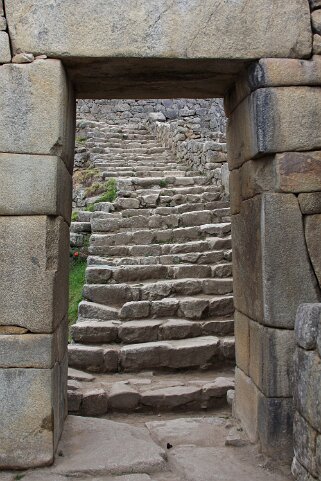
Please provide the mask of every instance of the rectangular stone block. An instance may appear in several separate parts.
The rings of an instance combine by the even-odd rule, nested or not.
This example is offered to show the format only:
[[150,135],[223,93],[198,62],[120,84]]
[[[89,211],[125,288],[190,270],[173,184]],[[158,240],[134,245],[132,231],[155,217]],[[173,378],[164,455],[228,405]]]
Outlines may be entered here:
[[0,0],[0,15],[4,16],[4,15],[3,0]]
[[250,321],[250,358],[249,367],[250,377],[264,395],[268,397],[288,397],[292,396],[293,371],[293,355],[295,346],[294,331],[282,329],[273,329],[263,326],[258,323]]
[[310,473],[316,478],[318,474],[316,463],[316,452],[317,432],[313,429],[309,425],[303,417],[297,412],[296,412],[294,416],[294,420],[293,424],[294,430],[293,434],[294,444],[294,452],[297,459],[302,466]]
[[58,60],[38,60],[28,64],[8,64],[0,67],[0,87],[1,91],[0,104],[0,152],[28,154],[39,154],[59,156],[65,163],[70,173],[72,172],[73,158],[73,129],[75,104],[73,100],[73,92],[68,80],[62,63]]
[[71,176],[61,159],[55,156],[26,155],[18,154],[0,154],[1,183],[0,198],[0,215],[47,215],[62,216],[69,224],[70,220],[72,203],[71,200],[72,183]]
[[[27,0],[6,0],[6,12],[14,50],[42,53],[61,58],[72,57],[153,57],[227,59],[253,59],[265,57],[308,57],[311,52],[311,31],[309,6],[306,0],[293,0],[289,3],[278,2],[271,5],[262,0],[230,2],[223,3],[218,0],[187,0],[178,3],[138,0],[133,8],[132,0],[73,0],[61,3],[57,0],[48,4],[41,1]],[[46,18],[46,35],[43,34],[43,18]],[[82,21],[82,14],[86,10],[86,25]]]
[[305,235],[307,247],[310,259],[311,262],[320,286],[321,284],[321,264],[320,247],[321,225],[321,214],[316,214],[314,215],[309,215],[305,217]]
[[0,289],[2,293],[0,297],[0,325],[7,326],[18,326],[23,327],[34,333],[52,333],[66,315],[68,302],[69,239],[69,226],[61,217],[31,216],[5,216],[0,218],[0,247],[1,255],[0,268],[1,272],[0,281]]
[[239,368],[247,375],[249,375],[250,357],[250,319],[241,313],[236,310],[234,315],[235,327],[235,336],[236,342],[235,346],[236,350],[236,363]]
[[243,202],[240,214],[232,216],[233,260],[234,284],[234,301],[236,309],[245,314],[250,318],[268,326],[293,329],[298,306],[302,303],[309,302],[318,302],[320,294],[316,279],[309,262],[305,241],[302,218],[297,198],[291,194],[264,194]]
[[52,463],[57,440],[61,433],[62,425],[59,417],[64,408],[58,405],[58,398],[62,399],[61,390],[60,383],[62,368],[58,363],[51,369],[0,369],[0,402],[2,415],[0,417],[0,469],[23,469],[46,465]]
[[321,214],[321,192],[314,192],[310,193],[305,193],[299,194],[298,198],[300,207],[302,214],[306,215],[317,214]]
[[306,351],[300,348],[297,348],[295,353],[294,360],[294,401],[296,410],[308,421],[310,425],[320,433],[321,433],[321,392],[320,388],[321,382],[321,359],[315,351]]
[[237,81],[228,94],[225,99],[225,108],[228,116],[249,94],[255,90],[268,87],[308,86],[315,86],[321,84],[321,58],[316,54],[312,59],[306,60],[290,58],[262,58],[258,61],[251,64],[246,70],[243,75],[240,75]]
[[235,375],[235,392],[234,413],[237,418],[241,420],[243,428],[244,428],[251,442],[256,443],[258,440],[258,411],[260,392],[252,381],[251,378],[245,375],[242,370],[236,368]]
[[321,144],[321,133],[319,126],[320,120],[318,116],[321,111],[321,90],[317,87],[278,87],[274,88],[262,88],[255,91],[243,100],[231,115],[228,121],[228,129],[227,134],[229,150],[229,162],[230,170],[239,167],[246,161],[260,156],[283,152],[320,150]]
[[11,62],[11,53],[9,39],[8,33],[3,31],[0,31],[0,64],[3,64]]
[[264,453],[279,461],[291,462],[293,457],[293,402],[292,398],[268,398],[262,395],[259,397],[258,414],[258,426],[261,446]]
[[53,334],[31,334],[9,335],[0,335],[0,368],[28,368],[49,369],[53,367],[56,362],[61,362],[66,355],[68,338],[68,329],[67,320],[64,319]]

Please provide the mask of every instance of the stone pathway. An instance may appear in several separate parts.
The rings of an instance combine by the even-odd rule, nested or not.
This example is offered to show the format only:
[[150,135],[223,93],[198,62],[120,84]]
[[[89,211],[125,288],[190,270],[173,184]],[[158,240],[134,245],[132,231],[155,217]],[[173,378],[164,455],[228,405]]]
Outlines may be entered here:
[[225,377],[219,371],[233,366],[234,358],[232,274],[231,263],[230,211],[227,202],[222,200],[222,189],[209,183],[208,179],[177,163],[170,150],[162,147],[144,127],[128,125],[121,127],[94,123],[86,145],[90,147],[95,165],[102,173],[104,179],[117,178],[118,196],[114,203],[98,203],[94,214],[80,212],[78,225],[72,227],[75,232],[80,232],[82,220],[86,229],[90,220],[92,234],[90,244],[84,298],[79,307],[79,319],[70,332],[74,343],[69,346],[69,365],[74,369],[95,373],[95,382],[90,384],[76,377],[69,382],[70,412],[86,415],[100,415],[111,410],[135,411],[139,410],[208,409],[225,402],[227,390],[233,387],[232,370]]
[[216,416],[190,417],[171,419],[163,418],[156,421],[149,421],[136,415],[131,415],[131,423],[122,423],[109,420],[69,416],[59,447],[55,463],[52,467],[22,472],[1,472],[0,477],[1,481],[66,481],[75,478],[81,481],[234,481],[289,481],[291,478],[287,469],[277,468],[256,452],[256,448],[248,444],[235,425],[234,430],[239,434],[229,439],[235,445],[226,445],[227,434],[233,429],[234,422],[227,413],[222,412]]

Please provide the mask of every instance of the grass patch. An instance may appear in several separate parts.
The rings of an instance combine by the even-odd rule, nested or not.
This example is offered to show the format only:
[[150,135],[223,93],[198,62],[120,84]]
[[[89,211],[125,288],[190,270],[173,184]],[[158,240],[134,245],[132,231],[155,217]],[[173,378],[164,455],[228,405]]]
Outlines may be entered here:
[[69,301],[68,316],[69,326],[75,323],[77,319],[78,315],[78,305],[82,299],[82,293],[85,280],[86,260],[80,259],[73,259],[71,263],[69,277]]
[[71,219],[72,222],[77,222],[79,217],[79,216],[78,212],[72,212]]
[[114,202],[117,196],[117,184],[116,179],[112,178],[110,178],[105,184],[105,192],[101,195],[97,201],[98,202]]
[[88,204],[84,209],[86,211],[90,212],[94,212],[95,203],[90,203],[92,204]]
[[83,136],[77,136],[76,139],[76,143],[80,143],[82,144],[86,142],[87,138]]

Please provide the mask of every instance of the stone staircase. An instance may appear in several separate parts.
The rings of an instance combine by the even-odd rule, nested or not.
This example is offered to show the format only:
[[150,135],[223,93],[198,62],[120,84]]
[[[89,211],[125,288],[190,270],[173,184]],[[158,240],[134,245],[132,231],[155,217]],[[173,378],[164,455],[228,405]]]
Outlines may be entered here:
[[[123,411],[193,409],[207,409],[225,404],[227,390],[233,388],[234,339],[231,251],[231,232],[229,204],[222,199],[222,189],[209,183],[207,177],[191,171],[185,166],[176,162],[171,152],[160,145],[144,127],[128,125],[121,127],[101,124],[90,131],[88,143],[95,166],[101,171],[103,180],[112,177],[117,180],[118,196],[114,204],[102,202],[96,205],[94,213],[80,212],[79,219],[92,233],[90,242],[84,299],[80,304],[78,322],[70,329],[73,342],[69,346],[69,363],[71,370],[68,395],[70,412],[86,415],[100,415],[112,410]],[[93,373],[86,375],[78,370]]]

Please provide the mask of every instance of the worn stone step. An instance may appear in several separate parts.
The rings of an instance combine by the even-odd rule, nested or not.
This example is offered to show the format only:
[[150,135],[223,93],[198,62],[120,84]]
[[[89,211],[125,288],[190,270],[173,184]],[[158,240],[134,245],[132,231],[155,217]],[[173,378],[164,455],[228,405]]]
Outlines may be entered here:
[[102,179],[112,178],[116,178],[120,180],[125,178],[127,182],[127,180],[138,178],[144,178],[157,177],[155,176],[161,177],[167,179],[167,178],[177,174],[181,177],[187,176],[184,170],[177,171],[173,170],[154,170],[149,167],[148,170],[142,171],[128,170],[120,171],[111,169],[108,171],[102,171]]
[[160,340],[174,340],[204,336],[210,335],[225,336],[234,334],[234,321],[231,319],[208,319],[202,322],[197,322],[184,319],[148,319],[125,322],[115,321],[101,321],[93,319],[80,319],[70,329],[70,333],[72,338],[75,343],[88,344],[103,344],[115,342],[127,344],[150,342]]
[[160,244],[178,244],[207,239],[209,236],[218,237],[224,237],[229,235],[231,230],[231,223],[223,223],[205,224],[200,226],[160,229],[134,229],[128,232],[112,233],[99,233],[96,229],[104,228],[103,222],[94,221],[92,224],[92,230],[94,233],[91,238],[90,254],[99,254],[97,247],[118,246],[126,246]]
[[185,187],[199,185],[204,185],[208,184],[208,180],[205,176],[181,177],[172,175],[174,176],[162,177],[136,177],[128,179],[124,178],[118,178],[117,181],[118,187],[120,190],[133,191],[139,191],[142,189],[149,189],[152,187],[160,187],[160,188],[169,186],[178,187]]
[[[226,224],[229,219],[225,216],[226,211],[218,208],[213,210],[209,210],[195,211],[175,214],[175,213],[166,215],[154,214],[150,215],[142,214],[138,211],[136,216],[124,217],[117,213],[95,212],[91,219],[91,228],[93,232],[120,232],[124,231],[128,232],[134,229],[143,228],[157,229],[178,228],[192,227],[219,223]],[[231,229],[219,229],[224,233],[228,233]]]
[[72,222],[70,228],[70,232],[73,233],[87,232],[90,233],[91,231],[91,221],[87,222],[81,221],[83,222],[78,221],[80,222]]
[[186,368],[199,367],[211,365],[216,366],[225,359],[233,360],[234,354],[234,337],[220,338],[214,335],[181,340],[160,341],[126,345],[110,344],[95,345],[69,344],[68,351],[69,366],[77,369],[81,369],[91,372],[136,372],[153,369],[155,370],[166,369],[174,370]]
[[[181,204],[177,206],[159,207],[156,206],[152,207],[141,206],[139,198],[117,198],[114,204],[115,211],[121,213],[122,217],[131,217],[137,215],[164,215],[179,214],[189,212],[193,212],[205,210],[216,210],[216,213],[221,217],[225,217],[230,215],[230,210],[226,202],[221,201],[217,201],[193,203],[189,203]],[[136,210],[139,209],[139,212]]]
[[[233,368],[227,367],[221,369],[202,371],[191,370],[177,374],[173,373],[155,374],[146,372],[133,375],[129,373],[107,374],[96,374],[90,382],[82,381],[74,382],[73,369],[68,370],[68,405],[69,413],[84,416],[101,416],[111,412],[135,413],[140,412],[157,412],[196,411],[227,407],[227,391],[235,389]],[[89,375],[85,372],[77,371],[84,377]]]
[[157,280],[190,279],[197,278],[200,282],[202,278],[213,278],[213,267],[209,265],[196,265],[192,264],[178,265],[158,265],[143,265],[113,266],[108,265],[96,266],[88,266],[86,272],[86,280],[87,284],[104,284],[140,282],[148,280]]

